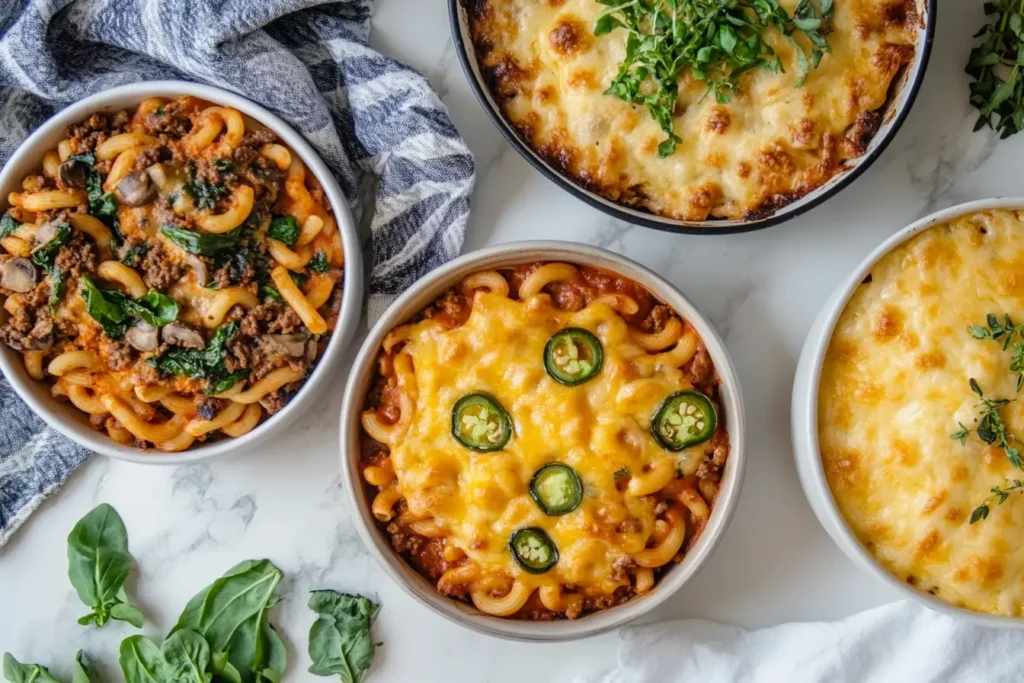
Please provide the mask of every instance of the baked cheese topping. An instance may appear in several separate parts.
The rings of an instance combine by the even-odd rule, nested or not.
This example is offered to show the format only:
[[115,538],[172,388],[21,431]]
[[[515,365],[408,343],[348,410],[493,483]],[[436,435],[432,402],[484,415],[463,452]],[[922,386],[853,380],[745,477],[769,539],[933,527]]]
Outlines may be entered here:
[[[826,354],[819,394],[819,433],[823,465],[835,500],[858,539],[896,577],[951,604],[986,613],[1024,617],[1024,498],[1013,493],[1003,505],[992,504],[990,517],[971,525],[970,513],[988,497],[992,486],[1005,486],[1024,475],[1012,467],[999,444],[988,446],[972,431],[964,445],[950,437],[960,426],[976,429],[979,399],[968,386],[973,377],[987,398],[1017,398],[1016,376],[1009,370],[1013,349],[1004,350],[1002,341],[973,339],[967,327],[985,324],[987,314],[1008,314],[1016,322],[1024,321],[1024,212],[988,211],[969,215],[927,230],[882,257],[848,303],[839,320]],[[1024,434],[1024,402],[1014,402],[999,411],[1010,434]]]
[[[764,38],[781,57],[786,72],[778,75],[757,67],[743,74],[730,103],[720,104],[705,94],[705,85],[686,73],[680,78],[674,128],[683,141],[674,155],[660,160],[656,149],[665,135],[647,111],[605,93],[625,56],[625,31],[621,29],[597,38],[592,34],[597,17],[609,7],[595,0],[465,0],[480,64],[504,113],[526,143],[561,170],[607,198],[673,219],[742,218],[771,211],[812,191],[842,170],[844,161],[862,155],[881,121],[890,85],[902,66],[913,59],[920,19],[914,0],[835,0],[829,51],[800,88],[795,86],[800,75],[792,46],[779,32],[769,31]],[[798,0],[780,0],[791,16]]]

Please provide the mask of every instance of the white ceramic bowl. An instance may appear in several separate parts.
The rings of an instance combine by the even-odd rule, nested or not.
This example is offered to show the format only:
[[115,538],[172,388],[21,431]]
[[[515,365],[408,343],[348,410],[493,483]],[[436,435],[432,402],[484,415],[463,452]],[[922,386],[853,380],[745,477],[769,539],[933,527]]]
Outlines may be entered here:
[[[486,634],[518,640],[553,641],[583,638],[617,627],[646,613],[669,598],[698,571],[724,533],[738,501],[745,464],[745,422],[740,386],[725,346],[710,324],[677,289],[652,271],[624,257],[596,248],[567,242],[541,241],[513,243],[493,247],[460,257],[424,277],[392,304],[370,332],[355,362],[344,394],[341,422],[341,469],[353,508],[353,518],[365,545],[384,570],[411,596],[448,620]],[[468,604],[441,596],[433,586],[394,551],[371,513],[359,466],[360,417],[375,369],[375,361],[382,339],[391,329],[405,322],[470,273],[540,261],[559,261],[587,265],[618,273],[642,285],[691,323],[703,339],[721,380],[720,394],[732,449],[722,477],[720,493],[705,531],[680,563],[665,574],[650,593],[623,604],[573,620],[539,621],[512,620],[483,614]]]
[[950,207],[919,220],[898,232],[875,249],[833,293],[810,329],[797,365],[792,400],[792,430],[797,471],[806,496],[819,521],[838,546],[857,564],[877,578],[901,592],[905,597],[950,616],[986,626],[1024,628],[1024,619],[984,614],[951,605],[929,594],[915,589],[888,572],[863,546],[849,527],[839,510],[827,481],[821,460],[818,431],[818,390],[823,361],[835,326],[851,296],[877,262],[894,248],[925,230],[963,215],[990,209],[1024,209],[1024,198],[997,198],[977,201]]
[[269,127],[297,154],[321,183],[336,217],[345,253],[344,292],[337,328],[318,364],[302,388],[284,408],[244,436],[196,446],[180,453],[164,453],[153,450],[145,451],[119,444],[91,428],[86,415],[69,404],[52,399],[46,384],[31,379],[25,370],[20,353],[0,344],[0,368],[20,397],[50,426],[92,451],[123,460],[149,464],[179,464],[207,459],[246,449],[284,428],[312,404],[336,375],[341,354],[354,332],[360,316],[363,283],[361,252],[355,226],[346,199],[330,171],[309,144],[284,121],[266,109],[238,95],[215,87],[180,81],[152,81],[120,86],[85,98],[54,115],[23,142],[0,172],[0,198],[20,188],[23,177],[41,168],[43,153],[63,139],[67,125],[79,122],[95,112],[114,112],[137,105],[146,98],[191,95],[238,110]]

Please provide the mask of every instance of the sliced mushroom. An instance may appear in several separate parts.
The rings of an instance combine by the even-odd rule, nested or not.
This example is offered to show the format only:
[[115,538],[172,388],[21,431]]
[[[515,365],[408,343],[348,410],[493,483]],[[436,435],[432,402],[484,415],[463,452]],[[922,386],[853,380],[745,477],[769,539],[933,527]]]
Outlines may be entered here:
[[61,224],[55,221],[51,221],[43,224],[37,229],[34,236],[35,244],[37,249],[45,245],[54,239],[57,235],[58,230]]
[[192,268],[194,273],[195,273],[197,284],[205,287],[209,282],[209,275],[207,267],[203,260],[197,256],[192,254],[187,254],[184,259]]
[[63,186],[67,188],[85,189],[87,185],[87,181],[90,168],[86,163],[78,159],[69,159],[60,164],[58,171],[58,176]]
[[167,168],[161,163],[150,165],[146,170],[147,174],[157,188],[162,188],[168,181],[168,177]]
[[125,176],[115,187],[115,194],[120,201],[128,206],[137,207],[146,204],[152,200],[156,193],[156,189],[150,181],[150,176],[144,171],[136,171]]
[[25,293],[33,290],[37,283],[37,271],[33,263],[27,258],[10,258],[3,266],[2,277],[0,277],[0,287],[14,292]]
[[151,351],[155,350],[158,344],[158,328],[140,320],[127,330],[125,334],[125,338],[128,343],[137,350],[142,351]]
[[188,348],[205,349],[207,344],[201,334],[193,329],[181,323],[172,323],[162,327],[162,338],[165,343],[172,345]]
[[304,333],[296,333],[294,334],[266,334],[263,338],[271,348],[283,355],[296,358],[303,356],[306,352],[305,346],[307,337]]

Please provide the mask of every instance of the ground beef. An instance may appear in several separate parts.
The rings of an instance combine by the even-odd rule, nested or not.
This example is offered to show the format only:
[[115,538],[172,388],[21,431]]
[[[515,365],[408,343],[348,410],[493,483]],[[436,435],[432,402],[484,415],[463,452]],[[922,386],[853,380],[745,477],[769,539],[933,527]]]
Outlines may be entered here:
[[396,522],[391,522],[386,528],[391,537],[392,545],[397,552],[404,553],[418,554],[428,539],[418,534],[408,532],[403,525]]
[[143,278],[150,287],[157,290],[164,290],[183,279],[186,273],[186,269],[184,265],[171,259],[166,250],[158,246],[154,246],[146,254],[142,261]]
[[97,267],[98,258],[97,249],[93,241],[80,232],[74,231],[71,238],[67,244],[60,248],[54,263],[65,272],[77,278],[90,273]]
[[249,249],[243,248],[238,250],[213,273],[212,279],[220,289],[236,285],[246,286],[256,281],[256,271]]
[[622,556],[613,561],[611,564],[612,573],[611,578],[615,581],[621,581],[626,579],[629,571],[635,567],[636,565],[632,558],[627,556]]
[[401,414],[399,403],[401,395],[396,382],[383,376],[378,376],[377,380],[368,395],[367,400],[368,405],[377,409],[378,415],[388,424],[394,424],[400,418]]
[[273,164],[264,158],[258,156],[248,162],[244,169],[244,176],[254,187],[256,201],[267,206],[273,205],[277,200],[280,191],[284,183],[284,174]]
[[242,320],[240,326],[241,334],[251,337],[257,337],[263,334],[289,334],[306,329],[297,313],[287,304],[271,301],[262,304],[248,311]]
[[184,106],[186,102],[172,100],[162,105],[143,117],[143,126],[150,132],[156,134],[166,134],[173,137],[180,138],[191,132],[193,125]]
[[713,364],[705,346],[702,341],[698,346],[694,356],[682,369],[684,373],[694,386],[707,395],[713,395],[715,374]]
[[439,319],[447,328],[454,328],[462,325],[468,319],[472,309],[472,304],[469,298],[456,289],[449,289],[437,300],[424,309],[422,314],[424,318]]
[[137,355],[134,348],[125,341],[110,339],[106,347],[106,356],[108,364],[112,369],[117,371],[129,369],[136,363]]
[[666,305],[658,304],[653,307],[641,324],[641,328],[648,333],[653,333],[661,331],[669,320],[675,316],[672,309]]
[[140,171],[160,162],[167,161],[171,158],[171,153],[166,147],[160,146],[149,147],[140,152],[136,158],[134,170]]
[[293,393],[283,388],[266,396],[258,402],[266,410],[269,415],[275,414],[285,407]]
[[727,432],[721,428],[717,430],[712,438],[711,445],[713,449],[712,454],[710,459],[703,460],[699,465],[695,473],[697,479],[710,479],[717,482],[720,473],[727,460],[729,452],[729,440]]
[[48,190],[56,189],[56,182],[43,175],[29,175],[24,178],[22,182],[22,187],[25,192],[38,192]]
[[121,111],[111,119],[105,113],[95,113],[83,122],[70,125],[67,130],[67,136],[72,142],[75,153],[83,153],[96,150],[95,147],[113,135],[125,132],[129,119],[127,112]]
[[17,350],[45,350],[51,348],[56,340],[56,333],[54,323],[49,311],[48,301],[50,288],[48,283],[41,282],[32,291],[23,295],[21,308],[16,311],[0,329],[0,341]]
[[578,311],[585,307],[587,303],[587,296],[581,289],[573,283],[569,282],[555,282],[548,285],[554,305],[561,310],[572,311]]
[[197,413],[202,419],[209,420],[213,419],[223,407],[224,401],[217,399],[208,397],[199,399],[197,403]]

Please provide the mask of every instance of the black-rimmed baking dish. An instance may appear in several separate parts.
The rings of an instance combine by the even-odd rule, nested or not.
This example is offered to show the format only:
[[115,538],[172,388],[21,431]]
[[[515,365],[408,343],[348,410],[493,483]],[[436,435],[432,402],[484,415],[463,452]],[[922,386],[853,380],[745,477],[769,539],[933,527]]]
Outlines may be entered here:
[[496,102],[480,68],[470,30],[466,7],[481,0],[448,0],[450,19],[454,42],[460,61],[475,94],[488,116],[507,141],[538,171],[570,194],[614,218],[653,229],[692,234],[728,234],[752,231],[776,225],[800,215],[821,204],[854,181],[881,155],[907,117],[922,83],[931,52],[937,13],[937,0],[917,0],[921,23],[914,57],[893,80],[886,103],[881,110],[881,122],[863,154],[843,162],[843,169],[817,188],[792,201],[768,210],[760,210],[742,219],[724,219],[712,218],[702,221],[685,221],[658,216],[646,210],[630,207],[597,194],[552,164],[530,146],[507,120]]

